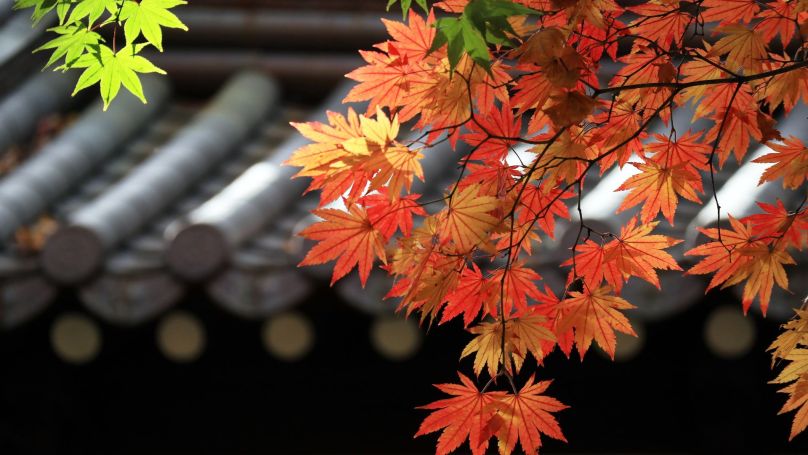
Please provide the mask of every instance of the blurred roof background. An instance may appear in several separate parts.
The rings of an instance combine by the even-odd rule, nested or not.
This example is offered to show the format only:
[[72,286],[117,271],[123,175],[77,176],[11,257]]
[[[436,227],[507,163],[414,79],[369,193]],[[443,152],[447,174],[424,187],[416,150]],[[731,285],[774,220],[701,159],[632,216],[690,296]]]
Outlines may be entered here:
[[[123,95],[103,114],[92,92],[70,99],[72,76],[40,72],[43,57],[29,52],[43,41],[42,27],[32,30],[26,13],[0,14],[0,432],[0,453],[430,453],[434,439],[411,439],[424,413],[413,408],[439,396],[430,384],[454,380],[456,369],[471,369],[456,359],[469,337],[458,323],[428,331],[398,317],[379,299],[387,283],[380,276],[362,291],[353,277],[330,289],[321,269],[301,270],[294,268],[306,247],[293,233],[311,221],[312,200],[300,197],[302,183],[288,181],[290,170],[278,165],[301,142],[288,123],[321,118],[326,109],[338,110],[346,88],[341,76],[362,63],[354,51],[384,40],[383,1],[277,1],[197,0],[179,11],[190,32],[166,34],[166,52],[153,58],[170,76],[144,79],[149,105]],[[620,338],[617,363],[591,353],[584,364],[554,352],[539,373],[555,379],[553,394],[573,408],[560,416],[569,444],[547,441],[546,452],[604,453],[668,452],[799,453],[808,450],[802,439],[787,445],[790,416],[776,416],[783,400],[767,382],[773,377],[766,348],[808,284],[805,268],[791,272],[795,295],[776,294],[768,320],[753,312],[745,319],[734,291],[703,293],[704,280],[663,274],[663,294],[637,286],[627,299],[641,308],[633,316],[639,339]],[[620,173],[589,181],[592,221],[614,226],[615,188]],[[452,151],[435,149],[425,163],[427,182],[451,178]],[[550,284],[564,279],[557,265],[566,250],[563,224],[560,244],[534,265]],[[669,235],[694,241],[696,205],[682,207],[683,219]],[[742,212],[752,210],[748,193],[732,202],[732,179],[722,178],[726,203]],[[792,197],[771,185],[756,194],[767,201]],[[801,111],[785,127],[797,134],[806,115]],[[715,223],[705,211],[698,225]],[[750,167],[742,179],[757,181]]]

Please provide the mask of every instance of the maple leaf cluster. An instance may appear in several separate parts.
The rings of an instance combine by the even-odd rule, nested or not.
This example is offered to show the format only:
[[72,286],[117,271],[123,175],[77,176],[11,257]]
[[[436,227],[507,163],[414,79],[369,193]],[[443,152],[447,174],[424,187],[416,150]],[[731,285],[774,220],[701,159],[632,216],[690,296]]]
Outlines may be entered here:
[[[567,407],[543,394],[550,382],[527,379],[521,388],[517,384],[528,356],[539,363],[557,347],[569,357],[575,349],[582,359],[593,342],[614,358],[617,332],[635,335],[625,311],[634,308],[620,293],[633,277],[661,288],[657,270],[683,270],[668,250],[682,241],[654,231],[660,223],[674,224],[681,198],[698,205],[708,198],[704,187],[715,189],[714,176],[731,160],[743,163],[752,144],[766,144],[771,152],[754,160],[768,165],[760,184],[782,179],[783,188],[804,191],[808,168],[808,149],[799,137],[782,137],[775,121],[808,100],[808,2],[736,0],[649,1],[625,7],[611,0],[520,0],[514,3],[504,0],[446,0],[423,16],[411,10],[405,22],[383,20],[391,38],[360,54],[366,63],[346,76],[358,82],[343,101],[368,103],[366,112],[328,113],[328,121],[293,124],[312,143],[298,149],[287,163],[302,168],[296,176],[312,178],[309,191],[320,190],[319,220],[300,233],[315,242],[301,266],[335,261],[332,284],[357,267],[363,287],[377,262],[395,281],[387,297],[399,299],[399,310],[432,325],[459,319],[473,336],[460,357],[474,356],[473,373],[490,378],[482,388],[461,373],[460,383],[437,386],[452,397],[424,406],[431,411],[417,435],[442,430],[436,452],[449,453],[467,439],[473,453],[482,453],[495,436],[499,453],[511,453],[518,442],[526,453],[537,453],[541,434],[564,440],[553,413]],[[763,213],[728,220],[730,226],[700,229],[711,241],[691,249],[688,255],[704,257],[685,273],[713,275],[709,287],[743,284],[743,310],[757,298],[765,314],[774,284],[787,289],[786,266],[796,263],[790,254],[808,245],[808,214],[801,204],[760,204]],[[586,175],[629,165],[637,171],[617,188],[625,197],[617,212],[641,207],[617,232],[599,232],[586,224],[579,209]],[[552,290],[529,264],[529,257],[543,254],[543,239],[554,238],[558,219],[577,224],[580,232],[563,266],[570,268],[564,289]],[[425,202],[412,190],[414,181],[425,177],[420,160],[447,140],[456,151],[462,141],[470,151],[446,159],[456,161],[459,175],[437,201]],[[683,114],[709,126],[700,130],[676,131],[671,118]],[[787,411],[806,401],[803,382],[786,389],[792,395]],[[417,138],[399,139],[402,126],[423,133]],[[580,217],[573,222],[568,204],[577,202]],[[670,131],[650,135],[651,124]],[[782,355],[790,361],[802,347]]]

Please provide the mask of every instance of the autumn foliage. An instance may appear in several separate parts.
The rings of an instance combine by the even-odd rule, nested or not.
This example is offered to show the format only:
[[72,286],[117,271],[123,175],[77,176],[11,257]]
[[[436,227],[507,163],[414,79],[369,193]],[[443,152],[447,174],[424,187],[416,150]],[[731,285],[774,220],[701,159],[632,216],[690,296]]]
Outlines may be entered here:
[[[437,454],[449,453],[467,441],[472,453],[483,453],[495,437],[499,453],[538,452],[543,436],[565,440],[554,414],[567,406],[545,394],[551,381],[535,381],[536,372],[521,371],[530,356],[538,362],[555,349],[583,358],[593,342],[614,358],[617,332],[635,335],[626,313],[635,307],[620,295],[637,278],[660,288],[659,270],[683,270],[668,250],[682,241],[656,232],[661,223],[673,225],[682,199],[699,205],[714,197],[716,175],[730,162],[746,163],[752,144],[767,144],[771,152],[754,160],[769,165],[760,182],[774,181],[802,193],[795,204],[760,204],[760,212],[700,230],[708,240],[686,252],[698,262],[683,273],[710,275],[709,288],[742,285],[744,312],[757,300],[765,315],[774,285],[788,289],[788,268],[808,243],[808,213],[805,208],[808,149],[800,138],[780,134],[776,118],[786,117],[800,103],[808,103],[808,0],[723,0],[620,2],[609,0],[446,0],[422,15],[410,9],[405,22],[384,20],[391,39],[360,53],[366,64],[346,76],[357,82],[344,101],[367,102],[367,112],[328,113],[328,121],[293,125],[312,143],[299,149],[287,163],[301,168],[297,176],[311,178],[310,190],[320,190],[320,207],[313,212],[322,219],[300,234],[316,242],[301,265],[335,262],[332,284],[357,267],[363,286],[376,263],[395,279],[388,296],[399,300],[399,310],[432,325],[459,318],[473,336],[461,356],[473,358],[474,380],[460,372],[460,383],[436,386],[449,397],[422,407],[430,412],[416,436],[439,431]],[[792,437],[808,425],[808,318],[803,310],[772,346],[774,357],[789,362],[776,381],[790,397],[782,411],[796,410]],[[587,190],[584,177],[617,167],[630,167],[637,171],[617,188],[626,195],[617,212],[632,210],[637,213],[616,232],[600,232],[585,222],[578,203]],[[446,158],[457,162],[458,174],[439,199],[428,201],[411,192],[414,180],[424,178],[421,160],[443,141],[467,144],[469,152]],[[561,266],[569,273],[565,288],[551,289],[530,265],[530,258],[543,254],[543,241],[554,236],[557,219],[573,222],[579,236]],[[686,115],[708,127],[677,132],[671,117]],[[422,133],[416,137],[399,134],[403,124]],[[661,124],[665,133],[650,133],[651,124]]]

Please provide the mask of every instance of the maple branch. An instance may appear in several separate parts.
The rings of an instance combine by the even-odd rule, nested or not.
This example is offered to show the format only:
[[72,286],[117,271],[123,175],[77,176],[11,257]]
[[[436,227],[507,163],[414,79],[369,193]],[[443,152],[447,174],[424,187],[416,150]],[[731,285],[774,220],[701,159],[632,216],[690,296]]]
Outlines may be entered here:
[[741,84],[782,74],[802,68],[808,67],[808,60],[789,65],[777,69],[746,76],[740,76],[727,78],[711,79],[687,82],[665,82],[641,83],[624,86],[614,87],[608,87],[595,90],[593,96],[598,96],[605,93],[620,92],[624,90],[647,88],[671,88],[678,91],[692,87],[711,85],[735,83]]
[[738,83],[735,88],[730,99],[725,111],[709,156],[708,160],[710,175],[711,185],[714,201],[716,205],[717,215],[717,226],[718,240],[728,253],[730,262],[733,259],[731,258],[732,250],[723,242],[720,223],[721,217],[721,207],[718,198],[718,194],[715,183],[714,158],[721,140],[725,125],[735,99],[743,83]]

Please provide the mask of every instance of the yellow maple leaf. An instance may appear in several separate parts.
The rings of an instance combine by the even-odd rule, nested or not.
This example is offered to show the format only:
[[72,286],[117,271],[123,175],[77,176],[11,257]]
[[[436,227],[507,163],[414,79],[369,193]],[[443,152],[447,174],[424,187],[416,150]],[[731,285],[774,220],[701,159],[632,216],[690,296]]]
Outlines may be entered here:
[[457,191],[451,199],[447,208],[440,213],[441,226],[441,242],[452,240],[460,253],[465,253],[470,251],[481,243],[488,241],[488,233],[498,224],[498,220],[489,213],[498,208],[499,202],[496,198],[489,196],[479,196],[480,184],[473,184]]
[[[538,361],[544,357],[542,342],[555,341],[555,335],[544,324],[547,320],[545,316],[538,314],[528,314],[505,321],[505,356],[508,360],[505,365],[507,370],[512,374],[518,374],[528,354],[532,354]],[[474,370],[478,376],[485,367],[492,378],[496,375],[503,358],[502,346],[502,324],[499,320],[492,322],[484,322],[470,329],[470,332],[477,335],[466,346],[461,354],[461,359],[475,353]]]
[[748,73],[760,72],[763,68],[764,63],[768,56],[765,41],[760,33],[751,28],[740,24],[732,24],[717,28],[716,32],[725,35],[709,50],[708,56],[726,56],[726,61],[732,70],[743,69]]
[[745,262],[732,277],[723,284],[722,288],[737,284],[746,280],[743,292],[742,301],[744,312],[748,311],[755,297],[759,296],[761,310],[765,316],[770,301],[772,288],[775,282],[783,289],[788,290],[788,279],[782,264],[794,265],[795,261],[787,252],[775,249],[765,245],[754,244],[740,249],[740,254],[751,259]]

